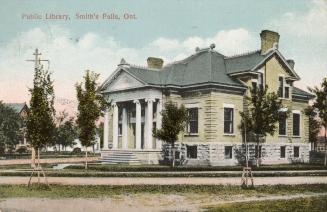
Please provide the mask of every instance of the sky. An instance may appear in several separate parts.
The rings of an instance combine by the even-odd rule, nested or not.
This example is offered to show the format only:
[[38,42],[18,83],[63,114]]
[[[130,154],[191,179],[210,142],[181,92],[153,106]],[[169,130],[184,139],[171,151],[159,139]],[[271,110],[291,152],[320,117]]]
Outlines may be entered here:
[[[40,50],[42,59],[49,59],[55,90],[55,94],[58,99],[76,100],[76,95],[74,85],[82,80],[87,68],[100,74],[100,84],[115,70],[122,57],[130,64],[146,65],[146,59],[150,56],[161,57],[167,63],[184,58],[195,52],[196,47],[207,47],[212,43],[216,44],[215,50],[225,55],[229,56],[259,49],[260,45],[260,38],[259,33],[264,29],[276,31],[280,34],[279,49],[286,58],[295,60],[295,69],[302,79],[297,85],[303,88],[319,84],[323,77],[327,76],[327,0],[273,0],[244,0],[240,1],[206,0],[126,0],[120,1],[106,0],[0,0],[0,100],[7,102],[28,102],[30,97],[27,89],[32,86],[33,76],[33,63],[25,60],[33,59],[33,53],[36,47]],[[77,14],[81,15],[99,14],[100,20],[81,20],[76,18]],[[69,15],[70,20],[62,20],[44,19],[51,14],[60,15]],[[102,19],[104,13],[108,18],[112,14],[119,16],[120,20]],[[42,16],[42,19],[27,19],[26,16]]]

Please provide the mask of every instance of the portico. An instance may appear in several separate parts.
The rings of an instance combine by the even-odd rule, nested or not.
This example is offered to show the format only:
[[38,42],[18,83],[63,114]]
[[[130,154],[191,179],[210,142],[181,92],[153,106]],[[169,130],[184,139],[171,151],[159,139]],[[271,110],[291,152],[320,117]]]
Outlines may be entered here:
[[[153,128],[159,129],[161,126],[161,122],[162,100],[158,98],[145,98],[141,99],[118,101],[113,102],[110,107],[106,110],[104,118],[104,141],[103,150],[161,150],[161,142],[153,138],[152,133]],[[110,138],[110,125],[112,128],[112,141]]]

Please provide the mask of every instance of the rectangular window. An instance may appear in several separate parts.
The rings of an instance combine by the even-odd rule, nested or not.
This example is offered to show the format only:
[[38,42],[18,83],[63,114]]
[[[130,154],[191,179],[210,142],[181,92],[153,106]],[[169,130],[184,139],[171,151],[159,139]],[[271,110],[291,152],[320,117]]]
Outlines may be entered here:
[[289,96],[289,89],[290,91],[289,87],[285,87],[285,98],[287,98],[288,100]]
[[233,150],[232,146],[225,146],[225,159],[232,159],[232,148]]
[[188,130],[187,128],[188,133],[192,133],[197,134],[198,132],[198,108],[189,108],[188,111],[189,117]]
[[232,134],[233,132],[233,123],[234,109],[232,108],[224,108],[224,133],[227,134]]
[[297,158],[299,157],[299,146],[294,146],[294,157]]
[[252,82],[252,88],[255,93],[257,90],[257,82]]
[[279,77],[278,92],[278,96],[282,98],[284,96],[283,93],[284,85],[284,81],[283,77]]
[[280,149],[280,158],[285,158],[286,152],[286,147],[285,146],[281,146]]
[[258,87],[261,91],[263,88],[263,76],[261,73],[258,77]]
[[300,114],[296,113],[293,113],[293,136],[300,136]]
[[180,159],[180,153],[181,152],[177,151],[175,153],[175,159]]
[[187,146],[187,158],[194,159],[198,158],[197,157],[197,146]]
[[280,112],[279,115],[279,135],[286,135],[286,114],[282,112]]

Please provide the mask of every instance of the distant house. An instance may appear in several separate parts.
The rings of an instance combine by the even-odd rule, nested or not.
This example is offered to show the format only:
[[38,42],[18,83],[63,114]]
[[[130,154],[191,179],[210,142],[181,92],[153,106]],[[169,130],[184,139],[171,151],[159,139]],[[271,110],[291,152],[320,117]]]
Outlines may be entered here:
[[[102,84],[102,94],[107,101],[111,103],[111,108],[105,113],[104,132],[104,145],[101,153],[103,162],[112,163],[120,163],[157,164],[162,160],[170,157],[169,152],[170,147],[153,138],[152,129],[161,127],[162,122],[161,112],[164,108],[165,102],[172,101],[179,105],[184,104],[190,114],[190,120],[185,132],[180,134],[176,145],[178,149],[177,157],[182,165],[210,165],[214,166],[227,165],[235,165],[240,163],[240,152],[244,152],[244,145],[242,141],[242,134],[238,127],[241,121],[240,111],[246,110],[245,95],[249,95],[250,88],[263,88],[267,85],[270,92],[278,93],[279,97],[282,101],[284,106],[290,113],[288,117],[284,115],[285,110],[281,111],[278,129],[274,136],[266,136],[266,142],[261,144],[259,151],[263,164],[272,164],[298,162],[309,162],[310,145],[308,135],[309,121],[303,110],[308,106],[308,102],[313,96],[309,93],[294,86],[294,82],[301,80],[294,68],[294,61],[286,59],[278,49],[279,33],[267,30],[263,30],[260,34],[261,40],[261,49],[255,51],[233,56],[226,56],[216,51],[214,43],[207,48],[201,49],[197,47],[192,55],[182,60],[165,65],[161,58],[148,57],[148,67],[144,67],[129,64],[123,58],[114,73]],[[250,143],[249,149],[250,157],[254,157],[255,143]]]
[[[17,113],[18,113],[23,120],[24,121],[27,117],[27,113],[29,108],[28,107],[26,103],[6,103],[5,105],[11,108]],[[26,140],[26,127],[25,123],[21,129],[21,130],[23,134],[24,135],[22,140],[20,140],[16,147],[16,149],[22,146],[29,147]]]

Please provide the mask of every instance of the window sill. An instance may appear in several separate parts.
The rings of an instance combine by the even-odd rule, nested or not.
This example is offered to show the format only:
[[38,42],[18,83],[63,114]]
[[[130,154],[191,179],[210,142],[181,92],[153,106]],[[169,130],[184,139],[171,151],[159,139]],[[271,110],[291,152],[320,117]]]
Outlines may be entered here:
[[286,135],[278,135],[278,137],[289,137]]
[[200,135],[197,133],[192,133],[188,134],[184,134],[184,137],[197,137]]
[[228,136],[235,137],[237,135],[235,134],[230,134],[224,133],[223,136]]
[[301,136],[292,136],[292,138],[301,138]]
[[198,158],[187,158],[187,160],[198,160]]

